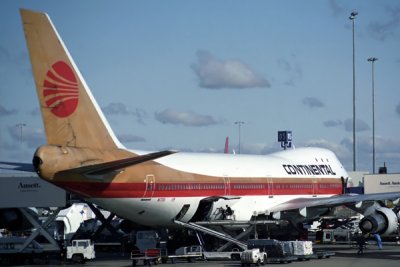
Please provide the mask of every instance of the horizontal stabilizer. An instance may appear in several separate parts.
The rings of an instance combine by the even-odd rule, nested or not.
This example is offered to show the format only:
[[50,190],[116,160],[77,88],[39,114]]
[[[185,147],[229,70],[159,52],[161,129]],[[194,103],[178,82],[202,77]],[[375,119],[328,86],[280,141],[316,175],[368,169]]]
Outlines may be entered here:
[[123,169],[123,168],[139,164],[144,162],[153,160],[169,155],[176,153],[176,151],[172,151],[166,150],[168,151],[163,151],[151,153],[143,155],[118,160],[109,162],[103,163],[87,166],[66,170],[61,172],[81,174],[91,176],[103,175],[107,174]]
[[[0,169],[7,170],[20,171],[31,172],[35,172],[35,170],[32,164],[33,163],[27,163],[9,162],[0,162]],[[1,166],[3,165],[8,165],[6,166]]]

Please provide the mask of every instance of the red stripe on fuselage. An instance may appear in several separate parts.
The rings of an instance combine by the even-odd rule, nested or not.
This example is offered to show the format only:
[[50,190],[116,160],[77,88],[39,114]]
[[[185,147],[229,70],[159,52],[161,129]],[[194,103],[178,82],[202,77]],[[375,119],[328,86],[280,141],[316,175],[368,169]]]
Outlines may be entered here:
[[158,183],[154,184],[150,183],[146,185],[145,183],[119,183],[115,182],[111,183],[95,182],[56,182],[57,185],[67,190],[86,197],[95,198],[138,198],[161,197],[192,197],[215,196],[225,196],[229,195],[236,196],[289,195],[326,195],[341,194],[342,190],[342,185],[340,182],[296,183],[275,182],[271,184],[265,183],[238,183],[230,182],[229,184],[217,183]]

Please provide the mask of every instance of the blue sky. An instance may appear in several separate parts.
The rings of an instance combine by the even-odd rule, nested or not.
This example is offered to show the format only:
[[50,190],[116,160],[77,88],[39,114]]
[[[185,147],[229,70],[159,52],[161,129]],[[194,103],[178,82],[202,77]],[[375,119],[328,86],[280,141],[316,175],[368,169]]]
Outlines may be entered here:
[[186,151],[222,152],[226,136],[230,136],[230,150],[238,150],[238,126],[233,122],[244,121],[241,130],[241,153],[264,154],[282,149],[277,141],[277,130],[292,130],[295,146],[320,146],[333,150],[348,170],[352,169],[352,34],[349,16],[354,9],[359,13],[356,19],[356,115],[358,120],[357,133],[357,169],[372,171],[372,121],[371,64],[366,60],[370,57],[380,58],[375,63],[376,166],[386,163],[390,172],[400,172],[400,3],[394,0],[324,1],[317,0],[301,1],[288,0],[270,1],[11,1],[0,1],[0,160],[29,162],[37,146],[44,142],[44,133],[18,9],[22,7],[47,12],[51,18],[116,134],[127,147],[150,150],[171,148]]

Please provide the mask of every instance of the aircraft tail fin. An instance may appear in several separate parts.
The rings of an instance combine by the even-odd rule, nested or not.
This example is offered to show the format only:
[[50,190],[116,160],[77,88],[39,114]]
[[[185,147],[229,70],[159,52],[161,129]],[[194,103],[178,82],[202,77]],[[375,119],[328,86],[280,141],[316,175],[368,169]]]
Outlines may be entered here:
[[229,153],[229,136],[227,136],[225,142],[224,153],[227,154]]
[[48,144],[53,145],[77,147],[84,147],[96,149],[110,149],[123,147],[115,136],[82,76],[47,14],[21,9],[20,11],[27,44],[28,48],[43,121]]

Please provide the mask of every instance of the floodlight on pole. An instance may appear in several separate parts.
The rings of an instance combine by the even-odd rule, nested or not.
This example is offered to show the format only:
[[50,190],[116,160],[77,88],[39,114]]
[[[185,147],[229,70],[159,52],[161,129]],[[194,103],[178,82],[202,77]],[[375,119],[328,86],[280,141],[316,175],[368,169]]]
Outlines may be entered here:
[[373,158],[373,174],[375,174],[375,98],[374,79],[374,62],[378,60],[378,58],[374,57],[369,57],[367,61],[372,63],[372,73],[371,71],[372,79],[372,140]]
[[241,121],[237,121],[233,123],[238,125],[239,138],[239,142],[238,146],[239,154],[241,153],[241,125],[245,123],[246,122]]
[[25,123],[19,123],[14,126],[21,128],[20,129],[20,141],[22,144],[22,135],[23,127],[27,126],[26,125]]
[[352,39],[353,43],[352,47],[353,53],[353,171],[356,171],[356,108],[355,99],[356,95],[355,90],[355,19],[358,14],[357,10],[350,13],[349,19],[352,21]]

